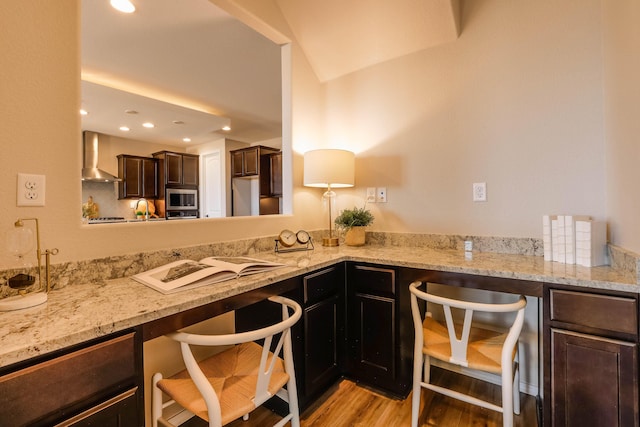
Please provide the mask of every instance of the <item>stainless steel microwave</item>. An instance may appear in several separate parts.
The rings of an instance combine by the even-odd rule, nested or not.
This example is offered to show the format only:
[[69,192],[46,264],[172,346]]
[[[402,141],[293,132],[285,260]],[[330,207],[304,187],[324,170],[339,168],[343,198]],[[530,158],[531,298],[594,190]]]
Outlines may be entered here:
[[165,208],[167,211],[186,210],[198,210],[198,189],[189,189],[167,188],[166,191],[165,204]]

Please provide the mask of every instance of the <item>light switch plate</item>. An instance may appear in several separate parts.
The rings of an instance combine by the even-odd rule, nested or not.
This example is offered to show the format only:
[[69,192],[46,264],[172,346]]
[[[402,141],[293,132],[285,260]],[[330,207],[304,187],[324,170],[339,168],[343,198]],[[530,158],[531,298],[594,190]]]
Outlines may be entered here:
[[370,203],[375,203],[376,201],[376,188],[374,187],[368,187],[367,190],[366,197],[366,201]]
[[473,183],[473,201],[476,202],[483,202],[487,200],[487,196],[486,183],[482,182],[483,183]]

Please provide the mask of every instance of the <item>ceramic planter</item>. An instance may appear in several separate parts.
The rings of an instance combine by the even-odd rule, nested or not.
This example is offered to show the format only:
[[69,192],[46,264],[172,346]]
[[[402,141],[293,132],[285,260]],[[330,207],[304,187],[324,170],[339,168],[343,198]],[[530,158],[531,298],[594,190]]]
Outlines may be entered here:
[[347,230],[345,234],[345,244],[349,246],[361,246],[365,244],[365,226],[355,226]]

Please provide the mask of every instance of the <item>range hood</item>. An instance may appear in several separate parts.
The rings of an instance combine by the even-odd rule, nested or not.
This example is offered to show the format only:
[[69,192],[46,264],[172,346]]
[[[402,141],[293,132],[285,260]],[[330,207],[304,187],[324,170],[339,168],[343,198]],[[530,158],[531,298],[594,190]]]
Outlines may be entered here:
[[122,181],[121,179],[109,173],[97,168],[98,162],[99,139],[100,135],[98,133],[90,131],[83,131],[83,158],[82,181],[116,182]]

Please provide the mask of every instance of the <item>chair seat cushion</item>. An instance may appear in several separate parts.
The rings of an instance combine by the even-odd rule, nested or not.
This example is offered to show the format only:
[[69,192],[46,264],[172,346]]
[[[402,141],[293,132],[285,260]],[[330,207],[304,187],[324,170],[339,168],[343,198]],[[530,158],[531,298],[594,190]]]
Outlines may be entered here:
[[[199,366],[213,387],[220,402],[222,423],[224,425],[252,411],[257,406],[253,402],[257,380],[258,366],[263,348],[256,343],[250,342],[238,345],[199,362]],[[163,379],[158,382],[158,387],[182,406],[199,417],[208,421],[207,409],[204,400],[185,369],[170,378]],[[289,381],[289,375],[285,372],[282,359],[277,358],[274,369],[268,389],[273,396]],[[271,361],[273,354],[269,353]]]
[[[497,374],[501,374],[501,355],[502,347],[506,339],[507,333],[472,326],[470,331],[469,344],[467,350],[467,360],[469,368],[476,369]],[[424,342],[423,353],[431,357],[449,362],[451,357],[451,347],[449,341],[449,336],[446,324],[444,324],[430,317],[426,317],[423,323]],[[515,358],[515,347],[511,358]]]

